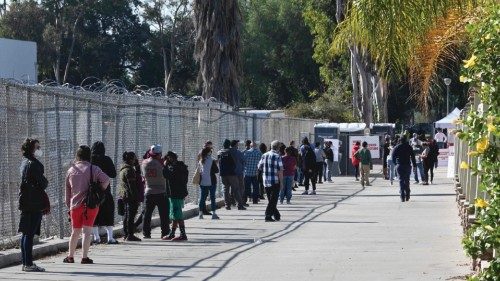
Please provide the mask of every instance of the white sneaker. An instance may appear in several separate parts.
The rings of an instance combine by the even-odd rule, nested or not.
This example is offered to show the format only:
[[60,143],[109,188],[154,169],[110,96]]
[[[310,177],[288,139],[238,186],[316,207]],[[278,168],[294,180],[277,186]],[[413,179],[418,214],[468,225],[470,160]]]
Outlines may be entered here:
[[37,266],[38,265],[34,264],[34,262],[32,266],[23,266],[23,271],[28,272],[45,272],[45,269]]

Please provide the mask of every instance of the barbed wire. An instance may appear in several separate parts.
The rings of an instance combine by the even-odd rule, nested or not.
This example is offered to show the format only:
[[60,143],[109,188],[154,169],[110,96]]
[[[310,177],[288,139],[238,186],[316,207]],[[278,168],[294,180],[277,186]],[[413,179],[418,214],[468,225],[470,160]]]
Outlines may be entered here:
[[59,84],[54,80],[50,79],[46,79],[36,84],[30,83],[31,82],[12,78],[2,78],[0,81],[4,81],[25,86],[50,88],[89,92],[105,94],[123,95],[127,95],[145,97],[162,97],[182,101],[189,101],[205,103],[209,103],[226,104],[213,97],[206,99],[201,96],[191,96],[183,95],[178,92],[173,92],[168,95],[162,87],[150,87],[146,85],[136,85],[131,91],[127,88],[124,82],[118,79],[113,79],[108,81],[104,81],[94,76],[90,76],[82,80],[81,85],[74,85],[69,83]]

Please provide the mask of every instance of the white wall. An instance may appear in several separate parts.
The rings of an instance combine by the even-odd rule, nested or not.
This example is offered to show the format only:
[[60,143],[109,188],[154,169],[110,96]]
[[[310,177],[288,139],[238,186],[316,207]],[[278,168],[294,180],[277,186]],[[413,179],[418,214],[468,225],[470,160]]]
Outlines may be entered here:
[[2,38],[0,38],[0,78],[12,78],[26,82],[32,83],[34,84],[38,82],[37,77],[37,47],[35,42],[14,40]]

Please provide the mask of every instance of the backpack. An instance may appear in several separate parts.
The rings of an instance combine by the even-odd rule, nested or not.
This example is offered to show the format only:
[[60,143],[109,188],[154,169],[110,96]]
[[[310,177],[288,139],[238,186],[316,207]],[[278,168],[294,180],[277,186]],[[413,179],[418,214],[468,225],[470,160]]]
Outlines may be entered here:
[[98,207],[104,202],[105,198],[105,194],[103,190],[102,190],[99,182],[95,182],[93,178],[93,165],[91,165],[90,168],[90,174],[91,172],[90,179],[89,189],[88,191],[85,200],[85,204],[86,208],[94,209],[94,208]]
[[305,151],[304,156],[304,162],[306,169],[315,169],[316,165],[316,156],[313,149],[309,146],[311,145],[308,145],[304,146]]

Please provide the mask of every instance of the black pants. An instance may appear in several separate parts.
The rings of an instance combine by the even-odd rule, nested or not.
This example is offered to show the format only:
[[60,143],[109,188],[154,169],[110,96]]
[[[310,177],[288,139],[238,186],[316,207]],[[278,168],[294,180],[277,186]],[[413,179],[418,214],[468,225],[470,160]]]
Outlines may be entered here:
[[280,186],[279,184],[275,184],[270,187],[265,187],[266,192],[268,199],[268,204],[265,213],[266,218],[270,218],[274,216],[275,219],[278,220],[280,219],[280,214],[277,208],[278,198],[279,196]]
[[33,266],[33,255],[32,255],[34,235],[36,234],[40,235],[40,226],[42,218],[42,212],[30,212],[22,211],[19,226],[19,232],[22,232],[21,241],[21,247],[22,261],[23,265],[28,266]]
[[429,170],[430,172],[430,180],[432,183],[434,176],[434,172],[433,172],[435,164],[433,163],[435,162],[430,163],[426,162],[423,163],[424,169],[424,174],[425,178],[424,180],[425,182],[429,182]]
[[125,202],[125,212],[123,218],[123,226],[125,237],[129,235],[134,235],[135,231],[135,217],[137,214],[139,203],[137,202]]
[[170,231],[169,226],[170,223],[169,218],[169,203],[165,193],[160,194],[152,194],[146,195],[145,202],[145,210],[144,217],[143,232],[144,236],[151,236],[151,220],[152,214],[155,208],[158,207],[158,212],[160,217],[161,231],[162,237],[168,235]]
[[316,190],[317,172],[316,170],[312,170],[312,172],[311,172],[308,170],[304,170],[304,174],[305,178],[304,180],[305,190],[308,191],[309,189],[309,182],[311,182],[313,191],[314,190]]
[[317,182],[322,182],[323,174],[324,163],[322,162],[316,162],[317,178]]

